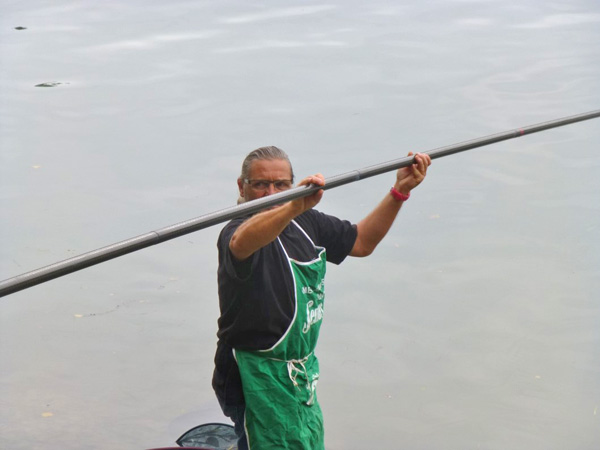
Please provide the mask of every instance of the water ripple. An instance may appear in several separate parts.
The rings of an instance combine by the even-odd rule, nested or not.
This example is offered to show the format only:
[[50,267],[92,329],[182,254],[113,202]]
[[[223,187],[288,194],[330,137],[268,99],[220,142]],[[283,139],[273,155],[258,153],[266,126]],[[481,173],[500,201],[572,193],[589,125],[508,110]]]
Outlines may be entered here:
[[567,14],[555,14],[546,16],[536,21],[529,23],[514,26],[515,28],[538,29],[552,28],[564,26],[584,24],[585,23],[593,23],[600,22],[600,14],[569,13]]
[[228,47],[214,50],[214,53],[230,53],[250,51],[256,51],[270,49],[287,49],[296,48],[319,47],[338,47],[347,46],[348,44],[342,41],[333,41],[333,40],[309,42],[303,41],[284,41],[266,40],[257,43],[232,47]]
[[86,48],[86,51],[108,52],[128,50],[137,50],[154,48],[162,44],[169,43],[179,43],[187,41],[210,39],[222,33],[216,30],[208,30],[203,32],[191,33],[167,34],[147,37],[142,39],[130,40],[124,40],[90,47]]
[[265,11],[261,13],[257,13],[237,16],[223,19],[220,20],[221,23],[232,24],[243,24],[282,18],[291,17],[314,14],[335,9],[336,5],[314,5],[316,6],[298,7],[294,7],[272,10]]

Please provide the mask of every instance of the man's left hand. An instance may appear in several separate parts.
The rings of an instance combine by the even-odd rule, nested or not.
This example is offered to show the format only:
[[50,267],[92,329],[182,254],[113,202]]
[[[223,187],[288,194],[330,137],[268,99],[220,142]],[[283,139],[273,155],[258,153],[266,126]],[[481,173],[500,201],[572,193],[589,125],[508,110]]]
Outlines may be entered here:
[[[427,169],[431,163],[431,159],[429,155],[424,153],[417,153],[415,156],[415,162],[409,166],[401,168],[397,171],[397,179],[395,187],[401,193],[408,195],[410,191],[420,184],[424,179],[427,173]],[[409,152],[407,156],[412,156],[414,152]]]

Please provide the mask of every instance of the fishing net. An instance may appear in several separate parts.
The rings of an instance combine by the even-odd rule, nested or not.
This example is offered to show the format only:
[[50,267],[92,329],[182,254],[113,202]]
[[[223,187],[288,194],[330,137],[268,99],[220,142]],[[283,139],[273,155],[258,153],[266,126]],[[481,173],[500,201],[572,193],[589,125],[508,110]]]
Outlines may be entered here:
[[233,426],[219,423],[211,423],[197,426],[186,432],[176,441],[179,446],[184,447],[197,447],[209,450],[237,450],[237,437],[235,434]]

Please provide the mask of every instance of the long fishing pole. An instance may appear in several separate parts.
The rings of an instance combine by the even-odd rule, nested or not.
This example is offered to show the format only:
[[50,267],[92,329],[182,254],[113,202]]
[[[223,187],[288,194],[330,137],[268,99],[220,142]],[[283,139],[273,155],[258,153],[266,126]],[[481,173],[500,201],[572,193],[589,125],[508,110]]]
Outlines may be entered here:
[[[409,156],[327,178],[323,187],[313,185],[296,187],[292,189],[208,214],[156,230],[49,265],[5,280],[0,283],[0,297],[4,296],[129,253],[194,232],[231,219],[258,212],[269,207],[309,195],[320,189],[326,190],[408,166],[414,163],[414,156]],[[600,117],[600,110],[593,111],[520,128],[424,152],[434,159],[518,137],[595,118]]]

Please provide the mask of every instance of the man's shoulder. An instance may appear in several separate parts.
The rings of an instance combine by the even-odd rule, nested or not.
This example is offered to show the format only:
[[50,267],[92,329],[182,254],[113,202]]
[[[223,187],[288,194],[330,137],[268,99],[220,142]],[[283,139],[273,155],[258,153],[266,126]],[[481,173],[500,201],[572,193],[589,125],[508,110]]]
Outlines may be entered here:
[[317,225],[322,224],[326,222],[330,219],[339,220],[337,217],[326,214],[320,211],[313,208],[306,211],[294,219],[298,222],[310,222]]
[[308,233],[313,237],[323,238],[328,242],[330,238],[335,239],[339,237],[347,235],[348,233],[352,234],[355,230],[355,226],[346,220],[343,220],[335,216],[324,213],[314,209],[310,209],[296,218],[296,222]]
[[310,209],[303,213],[295,219],[300,225],[307,224],[317,229],[334,227],[334,228],[339,226],[350,225],[350,222],[341,219],[333,215],[327,214],[315,209]]
[[357,227],[348,221],[340,219],[335,216],[323,213],[317,210],[312,209],[298,217],[298,223],[311,237],[316,245],[327,248],[327,257],[328,261],[338,264],[349,254],[355,242],[357,235]]
[[230,221],[222,228],[220,232],[219,239],[220,240],[226,237],[230,238],[233,233],[244,221],[251,217],[250,215],[246,216],[235,218]]

